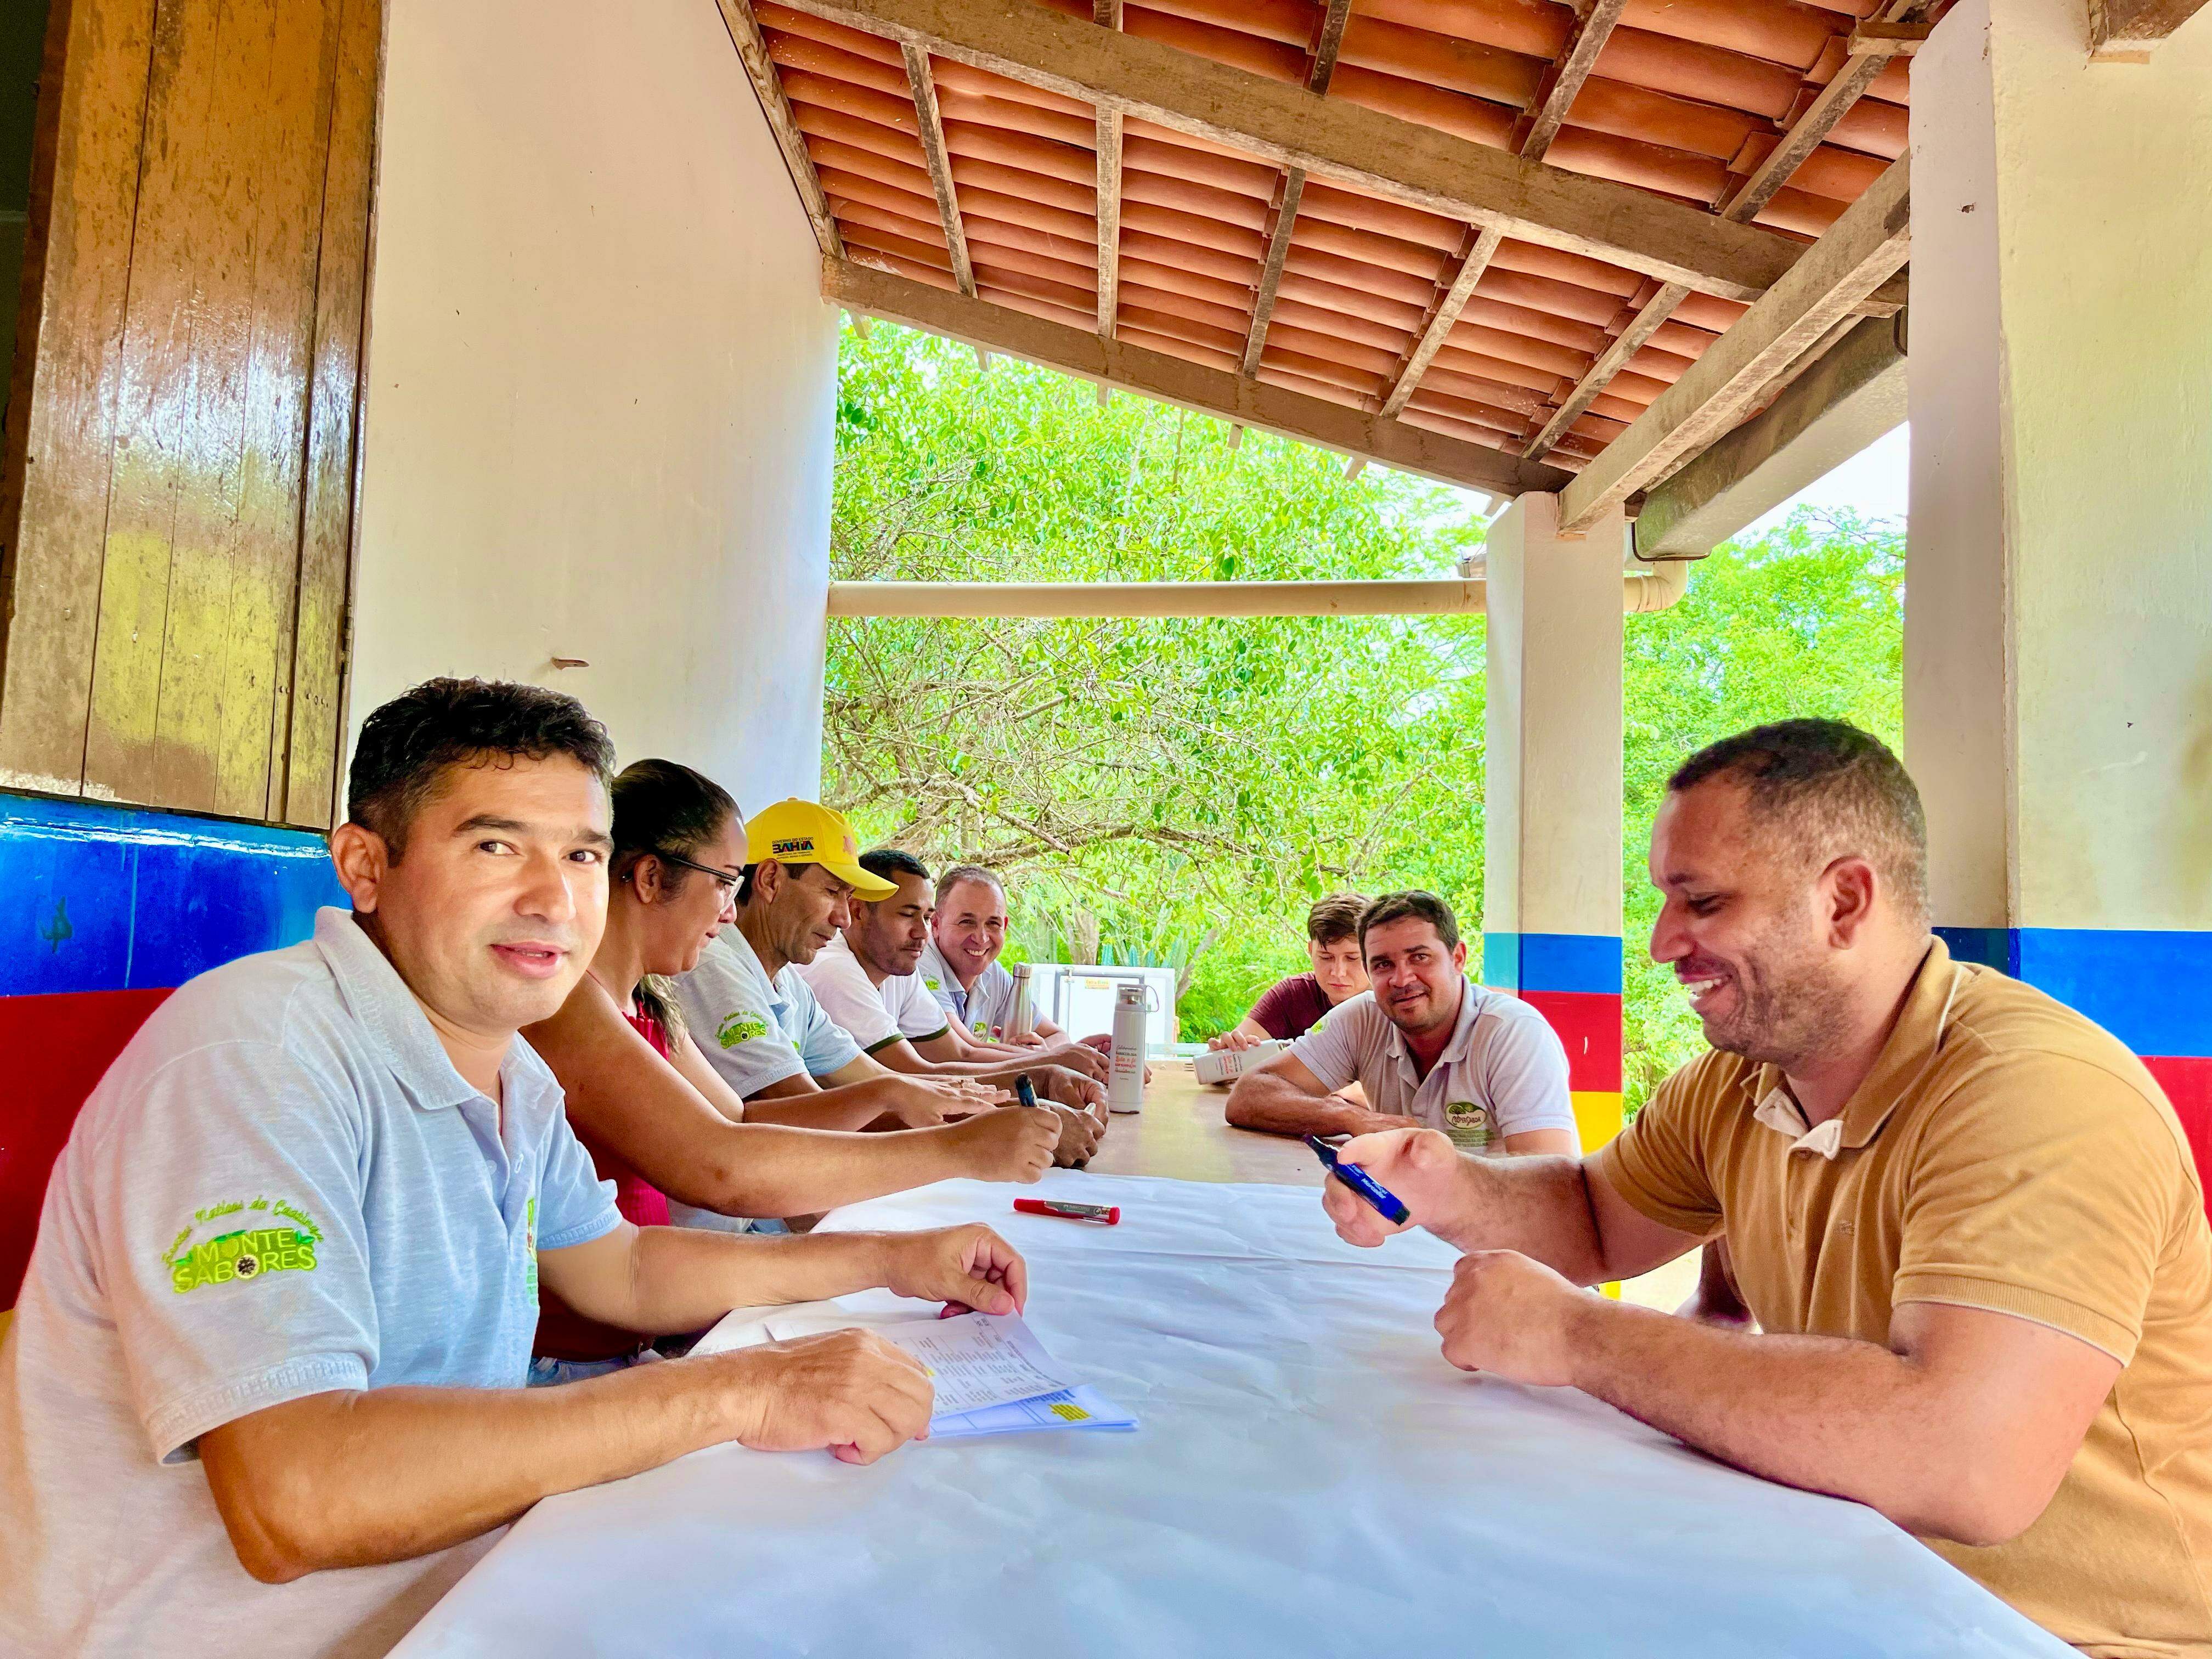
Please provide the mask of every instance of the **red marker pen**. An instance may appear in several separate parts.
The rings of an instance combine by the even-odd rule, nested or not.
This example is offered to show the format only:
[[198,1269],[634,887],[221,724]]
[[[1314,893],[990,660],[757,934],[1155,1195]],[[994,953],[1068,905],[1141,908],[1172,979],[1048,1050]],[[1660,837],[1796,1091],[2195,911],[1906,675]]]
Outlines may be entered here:
[[1118,1224],[1121,1212],[1118,1206],[1109,1206],[1035,1199],[1015,1199],[1013,1208],[1019,1212],[1099,1223],[1109,1225]]

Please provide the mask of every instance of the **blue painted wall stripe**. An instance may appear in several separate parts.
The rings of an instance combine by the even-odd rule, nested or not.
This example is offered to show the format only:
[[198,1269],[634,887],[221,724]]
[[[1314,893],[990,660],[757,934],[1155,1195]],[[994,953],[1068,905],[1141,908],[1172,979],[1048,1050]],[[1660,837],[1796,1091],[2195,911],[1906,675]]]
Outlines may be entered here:
[[312,933],[313,912],[323,904],[347,904],[320,835],[159,812],[0,793],[0,995],[169,988],[240,956],[295,942]]
[[1620,937],[1556,933],[1484,933],[1483,983],[1495,988],[1517,990],[1621,994],[1623,988],[1622,945]]
[[1998,969],[2035,986],[2102,1025],[2141,1056],[2212,1057],[2212,933],[2162,930],[1941,928],[1936,930],[1957,957]]

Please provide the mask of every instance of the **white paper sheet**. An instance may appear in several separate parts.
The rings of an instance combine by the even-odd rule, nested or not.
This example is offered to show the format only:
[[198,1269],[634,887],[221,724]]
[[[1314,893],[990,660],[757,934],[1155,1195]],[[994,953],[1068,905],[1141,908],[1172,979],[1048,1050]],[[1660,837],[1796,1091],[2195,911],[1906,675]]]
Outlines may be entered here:
[[[1075,1380],[1060,1369],[1018,1315],[996,1316],[972,1313],[951,1318],[919,1321],[876,1328],[876,1334],[919,1359],[930,1372],[936,1395],[932,1431],[939,1419],[1066,1391]],[[781,1340],[785,1334],[772,1317],[768,1322],[771,1335]]]
[[[1336,1240],[1311,1189],[1186,1183],[1054,1170],[1023,1193],[1122,1206],[1121,1225],[1093,1229],[1012,1213],[1007,1187],[957,1182],[837,1212],[823,1224],[837,1231],[991,1222],[1029,1258],[1028,1325],[1068,1370],[1144,1419],[1140,1432],[1017,1433],[905,1449],[872,1467],[720,1447],[637,1477],[547,1500],[522,1519],[399,1648],[400,1658],[552,1659],[637,1653],[1035,1659],[1036,1655],[1222,1659],[1385,1653],[1470,1659],[1682,1655],[1724,1659],[2072,1659],[2066,1650],[1871,1510],[1755,1480],[1570,1390],[1528,1389],[1457,1372],[1442,1360],[1430,1321],[1449,1281],[1450,1250],[1412,1235],[1370,1253]],[[914,1321],[936,1308],[877,1293],[815,1310],[816,1326]],[[759,1310],[750,1319],[787,1326],[797,1310]]]

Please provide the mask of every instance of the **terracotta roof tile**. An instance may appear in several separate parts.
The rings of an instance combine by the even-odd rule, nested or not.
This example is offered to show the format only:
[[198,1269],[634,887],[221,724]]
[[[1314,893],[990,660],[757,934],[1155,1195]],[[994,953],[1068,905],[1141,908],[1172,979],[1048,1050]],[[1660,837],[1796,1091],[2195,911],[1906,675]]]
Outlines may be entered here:
[[[1712,210],[1729,198],[1841,66],[1853,18],[1872,14],[1880,0],[1630,0],[1544,160]],[[949,162],[980,296],[1087,331],[1097,327],[1096,122],[1089,105],[939,58],[932,61]],[[1241,368],[1260,273],[1285,187],[1282,168],[1228,146],[1132,118],[1123,124],[1117,334],[1124,341],[1231,372]],[[1371,412],[1389,393],[1474,232],[1461,222],[1317,177],[1304,182],[1257,372],[1261,380]],[[1406,422],[1519,453],[1659,284],[1607,261],[1519,240],[1500,245],[1401,414]],[[763,0],[754,12],[853,258],[940,288],[953,287],[950,254],[900,49],[889,41]],[[1577,27],[1574,9],[1554,0],[1356,0],[1327,95],[1499,149],[1514,145]],[[1127,33],[1279,80],[1303,85],[1325,15],[1319,0],[1148,0],[1123,8]],[[1905,149],[1910,69],[1897,58],[1759,214],[1757,222],[1800,238],[1817,235]],[[1743,305],[1692,294],[1650,337],[1547,458],[1570,470],[1599,450],[1743,314]],[[1087,21],[1091,0],[1036,0]]]

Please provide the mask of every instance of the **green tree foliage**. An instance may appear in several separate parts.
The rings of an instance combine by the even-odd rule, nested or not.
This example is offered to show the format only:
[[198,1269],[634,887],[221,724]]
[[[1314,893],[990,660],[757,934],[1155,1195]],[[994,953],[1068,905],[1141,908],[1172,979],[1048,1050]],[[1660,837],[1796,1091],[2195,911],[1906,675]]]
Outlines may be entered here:
[[[825,686],[825,793],[871,836],[943,862],[979,859],[1014,877],[1015,955],[1040,959],[1153,962],[1178,968],[1186,1036],[1224,1029],[1273,977],[1302,966],[1302,915],[1313,896],[1340,888],[1429,887],[1451,899],[1473,936],[1481,912],[1484,686],[1480,617],[1126,621],[867,620],[831,625]],[[1347,482],[1340,458],[1253,432],[1234,448],[1221,422],[1133,398],[1098,407],[1091,386],[1008,362],[984,369],[962,348],[881,325],[843,342],[832,560],[836,578],[1003,581],[1251,580],[1448,574],[1482,535],[1473,498],[1376,468]],[[1839,713],[1890,737],[1897,728],[1899,546],[1861,526],[1807,521],[1702,566],[1674,611],[1630,621],[1628,652],[1628,1041],[1632,1098],[1695,1047],[1694,1022],[1640,949],[1650,914],[1640,850],[1668,769],[1707,738],[1785,713]]]

